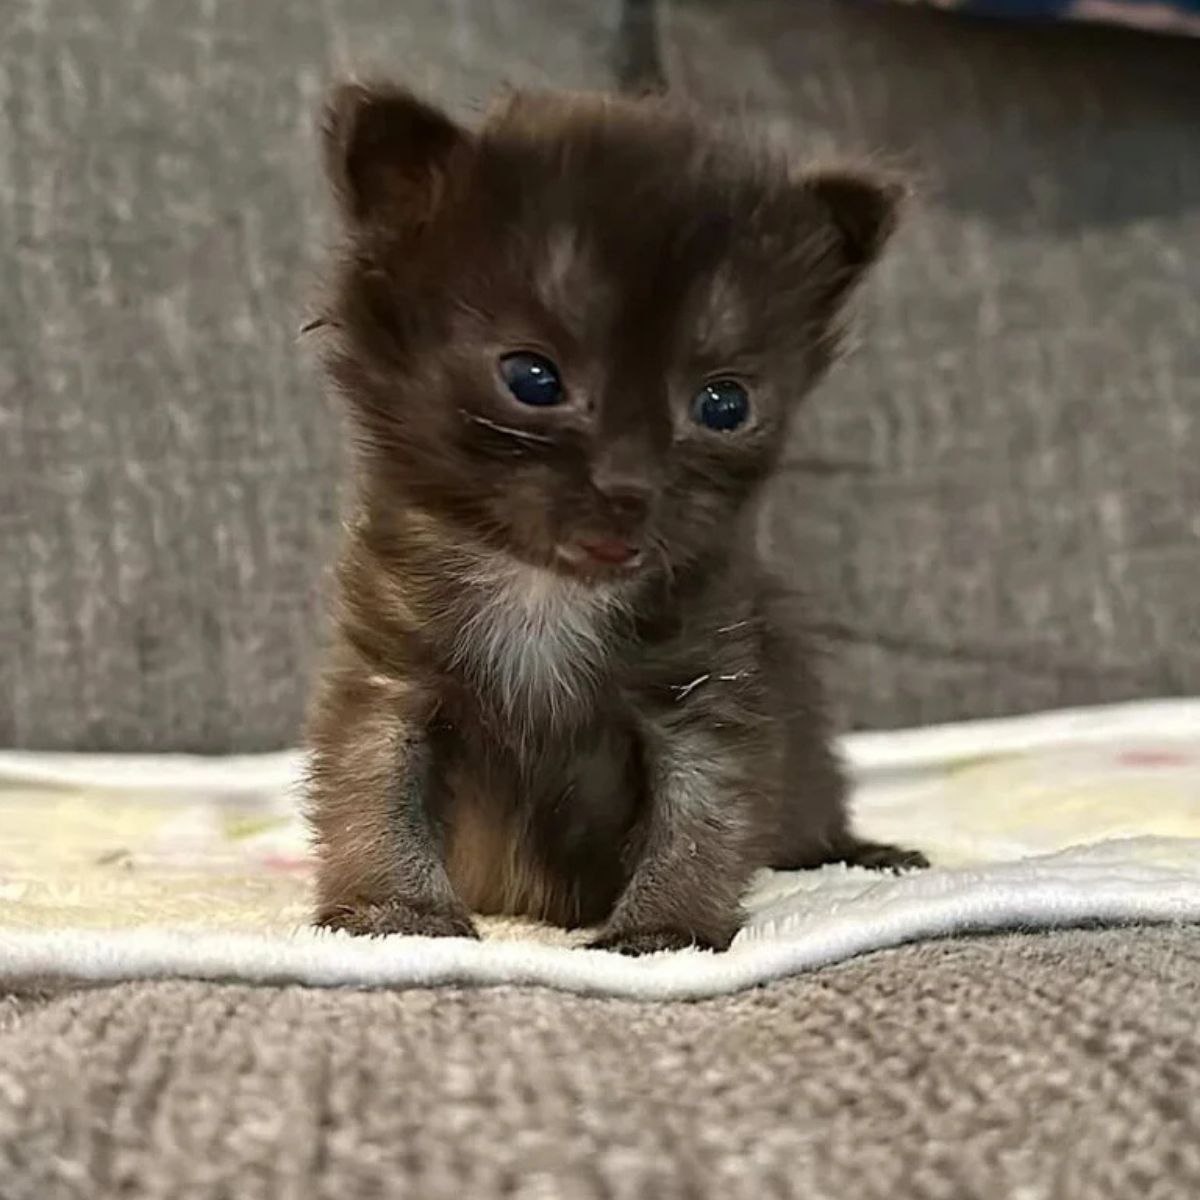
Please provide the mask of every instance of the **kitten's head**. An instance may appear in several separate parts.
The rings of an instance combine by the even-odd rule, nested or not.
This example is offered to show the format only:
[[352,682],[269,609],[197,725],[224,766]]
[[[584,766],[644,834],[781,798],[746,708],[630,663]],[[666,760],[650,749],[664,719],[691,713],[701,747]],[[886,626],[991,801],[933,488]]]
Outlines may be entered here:
[[365,447],[370,494],[433,520],[455,537],[582,578],[609,579],[717,553],[736,535],[738,516],[778,458],[790,413],[829,364],[843,302],[891,233],[901,188],[856,171],[797,172],[778,158],[717,137],[694,118],[659,101],[556,95],[512,95],[471,132],[399,88],[348,86],[336,92],[324,127],[327,169],[340,204],[348,242],[330,308],[330,373],[349,401]]

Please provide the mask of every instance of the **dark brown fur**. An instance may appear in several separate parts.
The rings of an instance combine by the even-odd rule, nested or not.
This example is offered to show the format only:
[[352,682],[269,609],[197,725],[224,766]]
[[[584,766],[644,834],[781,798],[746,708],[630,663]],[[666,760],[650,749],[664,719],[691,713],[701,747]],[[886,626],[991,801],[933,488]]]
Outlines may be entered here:
[[[470,911],[524,913],[565,925],[601,925],[594,944],[635,953],[690,944],[723,949],[739,927],[739,899],[755,867],[805,867],[836,859],[876,866],[919,865],[920,855],[860,842],[848,828],[843,781],[800,622],[763,572],[753,551],[755,499],[778,459],[791,413],[831,361],[842,303],[891,232],[899,189],[853,171],[800,174],[771,156],[725,141],[662,101],[513,95],[472,134],[398,88],[347,86],[332,100],[325,135],[328,171],[342,207],[347,243],[324,319],[329,376],[348,402],[360,448],[356,513],[341,558],[337,645],[314,708],[309,809],[320,856],[318,922],[359,933],[473,934]],[[570,402],[546,410],[519,406],[497,375],[499,355],[533,349],[559,364]],[[750,386],[755,416],[743,430],[714,434],[689,420],[689,398],[713,375],[738,377]],[[619,538],[644,550],[637,568],[621,569],[563,553],[583,539]]]

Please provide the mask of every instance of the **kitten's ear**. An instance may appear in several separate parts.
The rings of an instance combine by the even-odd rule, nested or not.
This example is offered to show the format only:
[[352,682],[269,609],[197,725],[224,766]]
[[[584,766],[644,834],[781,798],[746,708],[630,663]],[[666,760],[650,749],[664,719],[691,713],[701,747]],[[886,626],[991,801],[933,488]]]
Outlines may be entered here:
[[335,89],[326,106],[322,130],[326,172],[347,220],[356,225],[378,219],[399,225],[418,225],[430,219],[443,193],[447,165],[454,150],[468,142],[471,135],[448,117],[403,89],[392,85],[344,84]]
[[850,273],[849,283],[853,283],[878,257],[897,226],[902,206],[909,193],[908,187],[897,179],[849,169],[830,169],[817,172],[807,177],[804,184],[826,210],[839,234],[844,264]]

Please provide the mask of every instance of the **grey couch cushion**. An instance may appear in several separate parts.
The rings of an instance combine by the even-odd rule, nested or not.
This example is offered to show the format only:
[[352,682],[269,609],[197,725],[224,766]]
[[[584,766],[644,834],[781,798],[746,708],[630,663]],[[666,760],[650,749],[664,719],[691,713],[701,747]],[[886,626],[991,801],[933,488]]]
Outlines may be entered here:
[[[817,147],[899,150],[938,185],[874,288],[864,345],[812,410],[763,530],[771,551],[796,584],[809,589],[833,645],[836,694],[851,723],[874,726],[1198,688],[1197,593],[1200,588],[1200,82],[1193,45],[1071,28],[1033,34],[892,8],[745,1],[674,4],[665,16],[665,56],[672,79],[717,104],[744,103]],[[283,745],[296,737],[320,614],[320,575],[336,520],[337,428],[293,339],[327,231],[310,124],[325,77],[349,63],[371,62],[459,103],[483,98],[502,80],[603,87],[609,80],[614,7],[585,0],[346,2],[334,5],[115,3],[95,12],[63,0],[13,0],[0,49],[0,563],[0,745],[237,750]],[[814,458],[845,467],[814,474]]]
[[545,85],[606,86],[613,14],[588,0],[449,4],[444,0],[361,0],[322,6],[272,0],[106,5],[103,14],[67,0],[13,0],[0,47],[5,133],[0,134],[0,383],[4,436],[0,474],[0,639],[0,743],[71,748],[234,750],[284,745],[296,739],[321,612],[319,583],[335,522],[338,431],[295,337],[329,231],[312,132],[326,81],[349,65],[377,64],[460,104],[485,99],[508,75]]
[[861,465],[831,479],[798,470],[781,487],[765,534],[779,561],[816,592],[819,616],[835,639],[837,692],[856,725],[889,725],[1200,690],[1200,54],[1194,41],[1129,35],[1119,30],[996,24],[882,5],[751,2],[674,5],[668,66],[672,76],[719,104],[741,101],[823,153],[846,148],[897,154],[925,178],[926,197],[872,291],[864,343],[813,408],[798,453]]

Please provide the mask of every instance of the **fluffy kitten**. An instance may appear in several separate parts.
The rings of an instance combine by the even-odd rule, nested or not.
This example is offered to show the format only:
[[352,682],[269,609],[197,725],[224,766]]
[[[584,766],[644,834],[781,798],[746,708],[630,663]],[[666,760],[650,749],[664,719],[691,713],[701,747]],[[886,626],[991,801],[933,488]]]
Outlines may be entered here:
[[921,855],[861,841],[848,829],[844,785],[802,630],[754,556],[754,501],[778,460],[791,413],[830,363],[841,306],[892,229],[899,189],[854,171],[801,174],[771,156],[728,142],[662,101],[516,93],[471,132],[399,88],[344,86],[329,105],[325,154],[347,234],[328,313],[327,371],[348,404],[359,443],[357,506],[341,559],[337,639],[311,722],[310,814],[319,855],[318,923],[360,934],[474,935],[471,912],[525,914],[569,926],[600,925],[594,945],[636,953],[690,945],[724,949],[740,926],[739,898],[756,867],[800,868],[834,860],[884,867],[920,865]]

